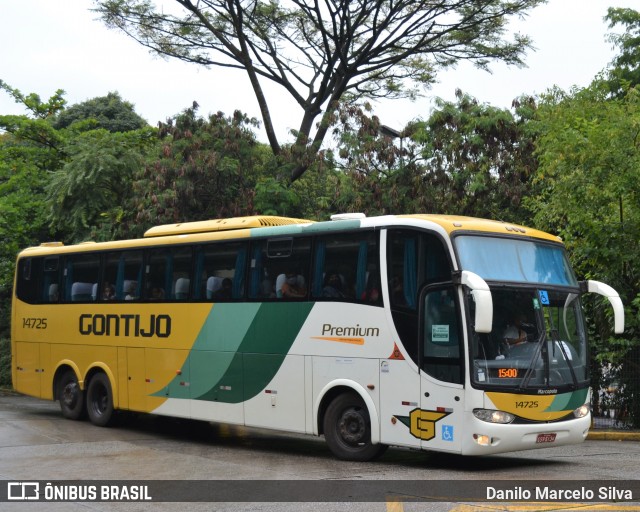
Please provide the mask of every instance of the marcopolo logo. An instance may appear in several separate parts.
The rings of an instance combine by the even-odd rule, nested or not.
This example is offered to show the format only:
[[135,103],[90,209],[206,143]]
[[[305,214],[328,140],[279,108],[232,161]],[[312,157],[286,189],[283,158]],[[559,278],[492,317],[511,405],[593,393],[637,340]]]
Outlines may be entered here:
[[81,335],[108,336],[143,337],[153,337],[166,338],[170,336],[171,332],[171,317],[168,315],[150,315],[147,317],[135,314],[109,314],[105,315],[101,314],[82,314],[79,318],[79,331]]

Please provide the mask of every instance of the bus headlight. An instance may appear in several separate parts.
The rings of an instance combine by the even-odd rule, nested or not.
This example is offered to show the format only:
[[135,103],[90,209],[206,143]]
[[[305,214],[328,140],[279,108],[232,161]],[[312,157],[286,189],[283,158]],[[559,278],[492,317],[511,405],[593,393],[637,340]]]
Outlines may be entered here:
[[513,422],[515,418],[513,414],[503,411],[498,410],[478,409],[474,409],[473,413],[475,417],[483,421],[491,423],[506,424]]
[[582,418],[586,416],[590,413],[590,404],[586,403],[584,404],[573,411],[573,414],[575,418]]

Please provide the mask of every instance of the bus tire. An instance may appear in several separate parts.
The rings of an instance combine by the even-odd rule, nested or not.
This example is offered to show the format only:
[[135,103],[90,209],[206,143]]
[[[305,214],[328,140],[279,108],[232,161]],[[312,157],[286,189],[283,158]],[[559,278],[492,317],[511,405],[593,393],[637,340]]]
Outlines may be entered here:
[[85,410],[84,395],[74,371],[69,369],[62,374],[57,383],[57,390],[56,395],[60,403],[61,411],[64,418],[75,420],[81,420],[84,416]]
[[87,410],[90,421],[96,426],[105,427],[109,426],[113,419],[114,415],[113,397],[110,383],[106,373],[101,372],[94,375],[90,381],[87,390]]
[[380,444],[371,444],[371,432],[370,417],[366,406],[362,399],[356,393],[342,393],[332,400],[326,411],[323,421],[325,439],[332,453],[341,460],[358,461],[368,461],[376,458],[383,454],[388,446]]

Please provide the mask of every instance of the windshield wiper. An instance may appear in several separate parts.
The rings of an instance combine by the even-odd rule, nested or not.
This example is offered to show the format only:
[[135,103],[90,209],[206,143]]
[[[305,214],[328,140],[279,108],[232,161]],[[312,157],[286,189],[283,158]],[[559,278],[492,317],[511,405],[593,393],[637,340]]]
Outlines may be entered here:
[[[541,330],[540,340],[538,341],[535,349],[524,377],[519,387],[520,389],[524,389],[528,387],[530,379],[531,379],[535,372],[535,364],[538,358],[541,353],[543,346],[546,346],[546,333],[544,329]],[[548,381],[548,377],[546,380]],[[548,374],[548,367],[547,372]]]
[[557,329],[552,326],[551,330],[553,346],[553,356],[555,356],[556,345],[559,347],[572,377],[573,385],[575,388],[577,385],[577,378],[573,366],[571,362],[571,358],[567,351],[566,347],[566,343],[560,340]]

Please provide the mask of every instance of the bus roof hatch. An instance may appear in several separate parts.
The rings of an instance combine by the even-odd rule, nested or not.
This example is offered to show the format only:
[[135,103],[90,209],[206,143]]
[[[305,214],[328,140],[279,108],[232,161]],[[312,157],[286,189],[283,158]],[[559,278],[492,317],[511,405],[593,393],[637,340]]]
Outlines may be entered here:
[[281,226],[295,224],[311,224],[313,221],[308,220],[274,216],[249,216],[247,217],[239,217],[233,218],[201,221],[162,225],[151,228],[145,232],[144,238],[154,237],[200,233],[219,231]]

